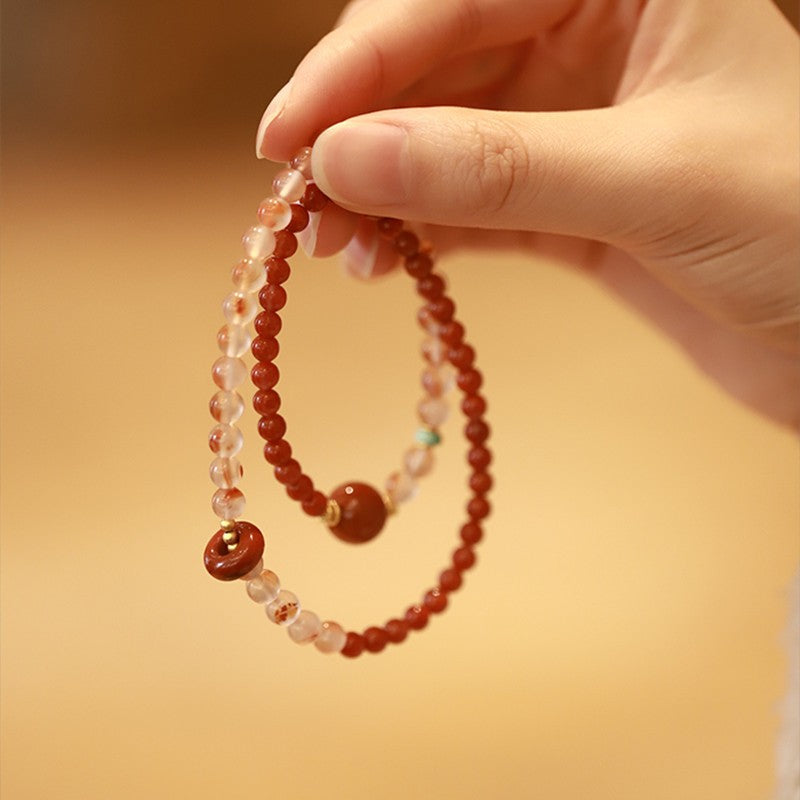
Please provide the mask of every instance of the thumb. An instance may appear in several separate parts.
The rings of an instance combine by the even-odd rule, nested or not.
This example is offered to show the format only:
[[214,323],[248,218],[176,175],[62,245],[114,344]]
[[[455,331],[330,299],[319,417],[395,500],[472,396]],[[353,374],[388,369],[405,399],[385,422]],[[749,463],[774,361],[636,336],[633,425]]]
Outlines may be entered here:
[[449,226],[541,231],[618,242],[628,230],[646,227],[647,216],[656,221],[665,201],[647,173],[657,169],[657,162],[639,128],[646,115],[621,107],[563,112],[502,112],[461,108],[420,108],[383,111],[355,117],[326,129],[315,141],[312,166],[315,179],[327,194],[345,207],[366,214],[391,216]]

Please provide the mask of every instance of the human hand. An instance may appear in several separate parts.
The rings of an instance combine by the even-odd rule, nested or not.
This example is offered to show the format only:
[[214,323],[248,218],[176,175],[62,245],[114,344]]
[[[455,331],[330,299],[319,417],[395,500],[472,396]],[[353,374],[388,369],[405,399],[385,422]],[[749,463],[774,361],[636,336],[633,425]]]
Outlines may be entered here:
[[[768,0],[616,0],[441,0],[356,0],[345,11],[339,25],[310,51],[263,118],[257,148],[267,158],[284,159],[314,140],[314,179],[340,206],[366,214],[398,217],[430,225],[438,249],[457,247],[523,248],[582,267],[663,329],[730,393],[778,422],[800,429],[800,188],[797,36]],[[342,212],[331,219],[329,251],[345,245],[356,224]],[[363,261],[369,227],[363,227],[347,251]],[[386,265],[373,262],[360,265],[379,273]]]

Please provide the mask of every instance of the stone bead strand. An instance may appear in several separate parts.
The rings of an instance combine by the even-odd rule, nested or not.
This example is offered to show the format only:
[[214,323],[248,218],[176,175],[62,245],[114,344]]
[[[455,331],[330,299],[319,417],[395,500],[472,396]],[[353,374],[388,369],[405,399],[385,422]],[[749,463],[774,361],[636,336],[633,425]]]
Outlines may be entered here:
[[[453,380],[464,395],[459,406],[467,421],[464,432],[469,444],[466,459],[472,470],[468,482],[472,494],[466,505],[467,519],[460,529],[460,543],[435,585],[399,617],[356,633],[302,608],[297,595],[282,588],[278,575],[263,566],[264,539],[257,526],[238,519],[246,502],[237,485],[243,473],[237,458],[244,438],[235,424],[243,412],[244,402],[237,390],[248,374],[242,356],[249,347],[257,361],[249,374],[257,390],[252,404],[259,414],[259,432],[266,441],[263,453],[292,498],[300,501],[306,513],[328,517],[331,507],[329,498],[314,488],[313,483],[291,456],[291,447],[284,438],[286,423],[277,413],[281,400],[275,389],[280,374],[273,362],[279,351],[277,336],[282,326],[279,312],[287,302],[283,284],[291,274],[287,259],[297,250],[296,234],[307,226],[310,212],[320,211],[329,200],[311,181],[310,148],[303,148],[273,182],[274,196],[261,201],[257,214],[259,222],[243,234],[245,257],[232,268],[234,290],[222,304],[226,322],[216,338],[222,354],[211,369],[218,390],[208,405],[216,424],[208,440],[216,457],[209,470],[216,489],[211,505],[222,523],[207,545],[204,557],[207,570],[220,580],[244,579],[249,598],[264,606],[268,619],[286,628],[291,639],[302,645],[313,641],[318,650],[353,658],[365,652],[376,653],[405,640],[410,632],[426,628],[430,615],[445,611],[449,595],[463,584],[463,574],[476,563],[474,548],[483,538],[482,520],[491,512],[486,495],[492,486],[490,451],[486,445],[490,429],[483,418],[486,408],[481,373],[474,367],[475,351],[464,339],[464,326],[455,319],[455,303],[446,295],[444,280],[434,273],[429,249],[397,219],[379,218],[377,228],[403,258],[405,270],[416,282],[417,292],[426,300],[417,317],[427,336],[422,348],[427,364],[421,380],[426,393],[417,410],[424,426],[416,433],[419,446],[405,453],[403,468],[386,482],[390,502],[403,502],[398,474],[408,486],[432,467],[431,448],[440,442],[438,428],[448,415],[443,395]],[[253,340],[247,326],[254,318],[257,337]],[[345,507],[346,496],[331,493]]]

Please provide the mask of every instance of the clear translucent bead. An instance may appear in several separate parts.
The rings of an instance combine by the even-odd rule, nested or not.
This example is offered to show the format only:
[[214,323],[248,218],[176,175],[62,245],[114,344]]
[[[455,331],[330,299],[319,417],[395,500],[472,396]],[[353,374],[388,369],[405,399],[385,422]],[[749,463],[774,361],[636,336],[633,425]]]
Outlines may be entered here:
[[386,481],[385,488],[387,493],[392,501],[397,504],[411,500],[417,493],[418,487],[414,479],[405,472],[399,471],[391,474]]
[[228,324],[221,327],[217,334],[217,343],[219,348],[226,356],[235,357],[241,356],[248,351],[251,343],[251,335],[247,329],[239,325],[232,324]]
[[209,473],[212,481],[217,487],[226,489],[235,487],[239,482],[243,474],[243,469],[237,458],[217,458],[212,461],[209,469]]
[[247,377],[247,368],[245,364],[241,359],[228,356],[222,356],[215,361],[212,367],[212,378],[215,384],[221,389],[228,391],[235,389],[243,383]]
[[343,627],[337,623],[332,621],[326,621],[321,624],[321,629],[313,643],[320,652],[327,653],[336,653],[342,650],[346,642],[347,634]]
[[420,447],[409,449],[404,456],[404,464],[405,470],[412,478],[419,478],[429,473],[433,467],[434,461],[433,451],[429,448]]
[[250,599],[257,603],[263,604],[270,603],[277,598],[280,592],[280,582],[278,576],[270,570],[263,570],[255,577],[247,581],[246,590]]
[[275,599],[266,605],[266,614],[271,621],[277,624],[285,626],[291,625],[297,618],[301,610],[300,603],[296,595],[286,590],[281,590]]
[[431,366],[424,370],[421,377],[421,382],[422,386],[429,396],[436,398],[440,397],[450,390],[454,384],[455,380],[455,372],[453,368],[447,369],[451,366],[446,363],[437,367]]
[[433,337],[428,337],[422,342],[421,350],[424,357],[431,365],[438,366],[444,363],[446,354],[445,344],[439,338]]
[[437,428],[447,419],[449,412],[448,404],[441,398],[436,398],[428,397],[419,402],[417,409],[420,419],[426,424],[433,428]]
[[221,519],[235,519],[243,514],[246,504],[245,497],[239,489],[233,488],[231,489],[218,489],[212,497],[212,509],[217,517]]
[[260,558],[257,564],[246,574],[239,579],[246,582],[259,576],[263,570],[264,563],[262,558]]
[[263,263],[250,258],[244,258],[234,265],[231,271],[231,279],[235,287],[242,292],[256,292],[260,290],[266,282],[266,273]]
[[226,391],[219,391],[212,396],[209,403],[209,408],[211,415],[217,422],[229,424],[237,421],[241,416],[244,410],[244,401],[242,397],[238,392]]
[[320,633],[322,624],[318,616],[313,612],[306,610],[302,610],[294,622],[289,626],[287,631],[291,639],[298,644],[308,644],[314,641]]
[[243,436],[240,430],[235,426],[228,424],[217,424],[211,431],[209,435],[209,448],[218,456],[224,458],[229,458],[234,456],[240,451],[243,444]]
[[298,170],[292,169],[285,169],[278,173],[273,181],[272,187],[275,194],[289,203],[296,202],[302,198],[306,188],[306,180]]
[[312,151],[311,147],[302,147],[290,161],[290,166],[301,173],[309,182],[313,177],[311,167],[311,161]]
[[418,321],[425,331],[433,336],[438,336],[442,328],[442,323],[438,321],[426,307],[422,307],[418,313]]
[[280,197],[273,196],[264,199],[258,206],[257,215],[260,223],[269,228],[275,231],[285,229],[291,221],[292,217],[291,209],[288,203]]
[[269,228],[261,224],[250,227],[245,233],[242,239],[242,243],[245,253],[249,258],[262,261],[271,255],[275,246],[275,239],[274,232]]
[[223,314],[230,324],[240,325],[246,325],[254,319],[259,308],[257,298],[249,292],[236,292],[229,294],[223,302]]

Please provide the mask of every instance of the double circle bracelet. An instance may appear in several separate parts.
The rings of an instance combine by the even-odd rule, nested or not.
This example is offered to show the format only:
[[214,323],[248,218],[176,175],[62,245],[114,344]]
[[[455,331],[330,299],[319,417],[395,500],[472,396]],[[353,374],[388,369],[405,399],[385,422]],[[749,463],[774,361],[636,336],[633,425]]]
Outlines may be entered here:
[[[475,547],[483,538],[483,521],[490,511],[487,495],[492,486],[485,397],[481,394],[482,376],[475,366],[475,351],[465,340],[465,328],[455,317],[455,304],[446,293],[444,279],[435,273],[431,248],[395,218],[371,219],[377,234],[396,254],[424,302],[416,316],[426,336],[421,349],[425,364],[421,380],[425,394],[417,409],[421,424],[415,435],[415,445],[404,454],[402,468],[388,477],[383,492],[355,480],[341,485],[325,495],[303,471],[285,437],[288,424],[280,414],[279,373],[274,361],[279,352],[280,312],[288,301],[284,284],[291,275],[288,260],[297,250],[297,236],[330,201],[313,181],[310,148],[305,147],[274,177],[273,194],[258,205],[258,222],[247,230],[242,239],[245,255],[232,269],[233,290],[222,303],[226,322],[216,336],[222,355],[213,363],[212,378],[219,390],[210,399],[209,409],[216,423],[208,438],[214,456],[209,473],[215,488],[211,507],[221,523],[203,552],[205,567],[212,576],[223,581],[244,580],[249,599],[264,606],[268,619],[286,628],[291,639],[300,644],[313,643],[320,652],[355,657],[365,652],[377,653],[427,626],[430,616],[445,611],[450,594],[462,586],[464,573],[476,563]],[[249,374],[255,389],[252,404],[259,417],[258,432],[264,442],[263,453],[277,480],[308,516],[318,517],[342,541],[354,544],[368,542],[380,532],[389,516],[415,495],[418,482],[433,466],[433,450],[442,440],[438,429],[448,415],[445,395],[454,383],[463,395],[459,406],[466,419],[467,461],[471,469],[466,515],[459,531],[460,542],[437,582],[399,616],[357,632],[302,608],[298,596],[284,588],[275,572],[264,568],[264,537],[257,526],[241,519],[246,499],[238,486],[244,471],[237,457],[243,444],[243,434],[236,424],[245,409],[239,388],[247,379],[248,369],[242,357],[250,350],[255,360]]]

